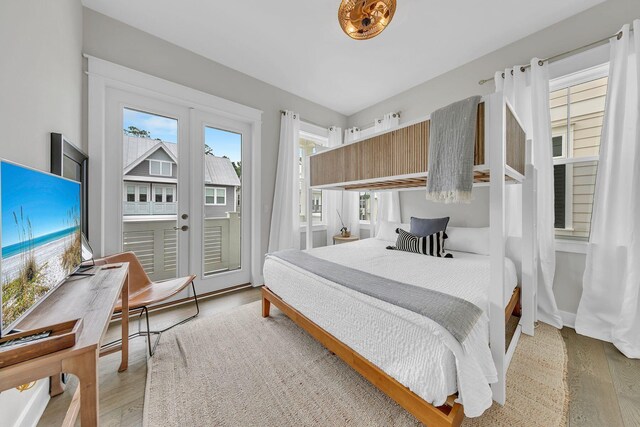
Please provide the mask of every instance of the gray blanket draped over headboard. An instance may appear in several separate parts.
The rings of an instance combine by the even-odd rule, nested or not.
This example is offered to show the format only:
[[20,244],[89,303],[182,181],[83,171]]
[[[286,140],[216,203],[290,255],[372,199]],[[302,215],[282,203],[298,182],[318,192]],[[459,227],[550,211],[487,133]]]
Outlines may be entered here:
[[440,109],[431,114],[430,126],[427,189],[426,198],[431,201],[447,203],[470,203],[472,198],[474,155],[478,105],[481,100],[481,96],[473,96]]

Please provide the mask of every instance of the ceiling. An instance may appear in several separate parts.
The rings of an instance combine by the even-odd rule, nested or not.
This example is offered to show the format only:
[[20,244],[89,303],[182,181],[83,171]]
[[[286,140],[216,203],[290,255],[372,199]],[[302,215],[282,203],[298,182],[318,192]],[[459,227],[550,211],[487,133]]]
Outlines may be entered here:
[[337,18],[338,0],[235,0],[231,1],[213,0],[82,0],[85,6],[234,69],[346,115],[350,115],[385,99],[473,60],[595,5],[604,0],[448,0],[399,0],[394,20],[381,35],[366,41],[351,40],[341,31]]

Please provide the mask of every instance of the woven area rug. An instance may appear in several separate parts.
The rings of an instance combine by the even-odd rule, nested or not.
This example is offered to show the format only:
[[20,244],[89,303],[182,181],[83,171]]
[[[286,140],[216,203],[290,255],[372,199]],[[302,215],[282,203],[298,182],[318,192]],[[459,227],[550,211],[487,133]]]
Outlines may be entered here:
[[[211,317],[201,318],[174,329],[163,335],[154,357],[149,360],[144,412],[144,426],[418,426],[419,422],[335,356],[329,352],[273,306],[271,319],[263,319],[260,315],[260,303],[256,302]],[[564,426],[568,407],[568,388],[566,380],[566,350],[560,332],[541,323],[533,337],[522,336],[510,368],[508,379],[507,403],[503,408],[495,405],[480,418],[465,419],[464,426]]]

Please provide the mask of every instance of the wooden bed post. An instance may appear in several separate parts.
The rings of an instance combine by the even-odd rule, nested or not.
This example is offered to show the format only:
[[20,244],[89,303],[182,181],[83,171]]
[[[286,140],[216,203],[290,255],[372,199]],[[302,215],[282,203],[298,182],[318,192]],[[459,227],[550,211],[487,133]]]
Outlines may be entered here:
[[265,318],[270,316],[270,310],[271,302],[266,298],[265,293],[263,288],[262,297],[262,317]]
[[535,298],[537,287],[536,237],[537,224],[536,181],[536,171],[532,163],[532,141],[527,139],[526,158],[526,165],[525,180],[523,184],[522,197],[522,241],[523,245],[522,254],[522,311],[521,324],[523,333],[533,336],[534,334],[535,315],[536,311]]
[[491,351],[497,372],[498,381],[492,385],[493,400],[504,406],[506,398],[506,362],[505,358],[504,287],[505,229],[505,183],[506,143],[506,112],[507,104],[502,92],[489,96],[485,106],[487,116],[486,123],[487,141],[491,141],[490,148],[490,231],[490,281],[489,294],[490,340]]

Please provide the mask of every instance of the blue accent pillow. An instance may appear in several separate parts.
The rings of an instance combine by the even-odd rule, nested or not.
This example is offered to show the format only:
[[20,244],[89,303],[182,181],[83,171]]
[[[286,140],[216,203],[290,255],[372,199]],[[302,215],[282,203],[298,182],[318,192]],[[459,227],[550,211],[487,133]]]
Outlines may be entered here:
[[441,231],[445,233],[450,217],[436,218],[421,218],[411,217],[410,226],[410,233],[416,236],[421,237],[425,237]]

